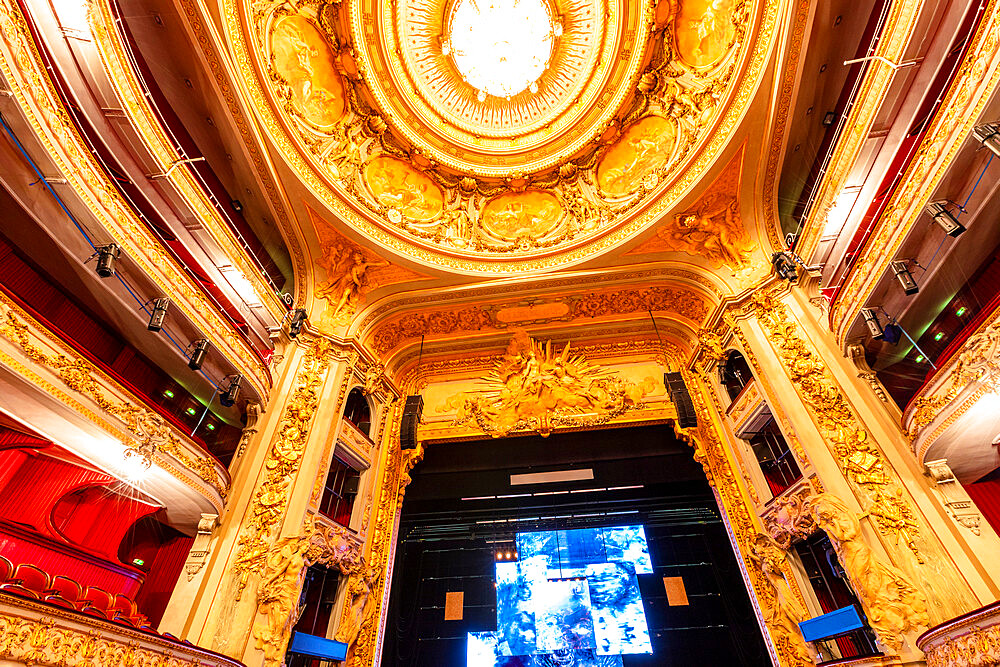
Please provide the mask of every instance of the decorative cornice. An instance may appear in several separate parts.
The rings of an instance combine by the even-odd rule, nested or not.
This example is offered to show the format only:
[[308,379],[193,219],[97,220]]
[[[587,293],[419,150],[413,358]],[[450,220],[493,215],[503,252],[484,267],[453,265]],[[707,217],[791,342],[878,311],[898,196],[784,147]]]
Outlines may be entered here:
[[916,151],[916,155],[878,220],[871,235],[858,252],[859,259],[848,271],[843,280],[843,287],[830,308],[830,325],[840,345],[845,345],[848,331],[900,247],[923,214],[923,208],[945,176],[957,153],[967,143],[971,131],[1000,82],[1000,14],[997,10],[998,0],[992,0],[984,11],[982,23],[971,41],[968,51],[950,88],[925,137]]
[[[0,361],[28,379],[34,385],[81,414],[127,446],[136,446],[149,442],[156,445],[155,463],[209,500],[220,512],[229,487],[228,473],[209,455],[160,416],[142,405],[140,400],[109,376],[78,355],[56,336],[41,326],[14,304],[4,295],[0,293],[0,336],[8,340],[29,360],[59,377],[65,387],[96,404],[102,413],[118,423],[113,425],[9,355],[0,353]],[[200,480],[201,484],[196,484],[190,477]],[[215,493],[205,493],[210,488]]]
[[0,68],[18,106],[47,155],[94,218],[147,276],[166,294],[170,295],[176,306],[196,326],[207,334],[220,352],[226,356],[262,397],[267,397],[271,386],[270,373],[261,358],[153,235],[126,202],[97,162],[68,115],[39,55],[27,23],[18,5],[10,0],[0,0]]

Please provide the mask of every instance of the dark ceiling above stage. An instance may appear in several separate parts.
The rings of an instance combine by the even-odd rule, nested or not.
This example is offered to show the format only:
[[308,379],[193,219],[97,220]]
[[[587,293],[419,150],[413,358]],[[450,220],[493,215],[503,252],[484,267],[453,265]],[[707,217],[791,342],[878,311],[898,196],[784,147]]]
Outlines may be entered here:
[[670,426],[659,425],[639,428],[610,429],[555,434],[545,438],[538,436],[428,445],[423,461],[414,469],[413,481],[407,489],[405,498],[408,504],[431,500],[525,492],[526,486],[511,487],[510,475],[592,467],[594,480],[548,484],[546,488],[577,489],[645,484],[696,482],[705,487],[705,477],[700,465],[693,460],[690,446],[677,440]]

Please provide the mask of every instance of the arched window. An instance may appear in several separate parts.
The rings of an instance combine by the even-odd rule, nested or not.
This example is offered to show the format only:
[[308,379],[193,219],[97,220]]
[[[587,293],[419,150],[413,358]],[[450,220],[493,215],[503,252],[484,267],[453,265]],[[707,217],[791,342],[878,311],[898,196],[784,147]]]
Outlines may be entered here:
[[726,390],[730,400],[735,400],[747,384],[753,379],[753,375],[747,362],[743,355],[737,351],[731,351],[728,355],[726,360],[720,369],[720,381]]
[[370,435],[371,421],[371,411],[370,406],[360,387],[356,387],[349,392],[345,405],[344,414],[344,418],[348,420],[359,430],[366,435]]

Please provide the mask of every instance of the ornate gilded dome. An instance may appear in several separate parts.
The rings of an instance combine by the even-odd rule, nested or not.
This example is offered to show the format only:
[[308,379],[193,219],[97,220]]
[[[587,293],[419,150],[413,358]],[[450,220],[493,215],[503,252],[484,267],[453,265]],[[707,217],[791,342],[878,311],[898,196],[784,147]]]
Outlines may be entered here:
[[345,0],[337,2],[289,4],[253,3],[253,14],[240,16],[252,42],[247,75],[267,129],[298,177],[336,214],[362,234],[396,252],[459,272],[512,273],[541,270],[577,263],[628,240],[670,209],[718,156],[750,100],[773,32],[774,13],[760,0],[662,0],[658,3],[601,0],[396,0]]

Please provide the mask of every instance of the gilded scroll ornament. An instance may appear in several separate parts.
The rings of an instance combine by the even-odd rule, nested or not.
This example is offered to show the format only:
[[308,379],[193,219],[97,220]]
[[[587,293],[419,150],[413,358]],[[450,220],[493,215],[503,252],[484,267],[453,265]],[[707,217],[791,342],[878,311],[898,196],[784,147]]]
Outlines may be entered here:
[[298,469],[319,400],[319,391],[324,381],[333,355],[330,340],[318,337],[310,342],[295,378],[294,387],[264,464],[264,479],[257,489],[249,508],[249,518],[240,537],[234,568],[238,574],[238,590],[241,594],[251,575],[264,570],[272,537],[286,510],[293,475]]
[[882,560],[862,539],[860,525],[857,517],[842,500],[831,494],[825,493],[811,497],[809,508],[817,527],[825,532],[830,539],[855,593],[862,603],[869,624],[884,645],[896,650],[901,649],[903,635],[927,626],[929,622],[926,597],[907,578],[900,570]]
[[893,479],[880,449],[873,442],[817,354],[797,332],[797,326],[786,306],[778,301],[768,291],[760,290],[752,297],[750,308],[774,346],[801,398],[811,413],[824,438],[830,445],[844,475],[853,485],[867,494],[869,502],[867,513],[873,517],[880,532],[890,536],[910,549],[918,562],[923,563],[923,557],[915,543],[918,529],[915,515],[902,490]]
[[640,385],[628,382],[589,362],[581,355],[571,355],[569,342],[558,354],[550,341],[543,345],[532,339],[522,330],[515,334],[502,359],[484,379],[487,391],[463,399],[455,424],[473,423],[493,437],[501,437],[513,431],[535,431],[546,437],[557,426],[590,426],[603,423],[642,405],[642,399],[656,388],[656,381],[649,377]]

